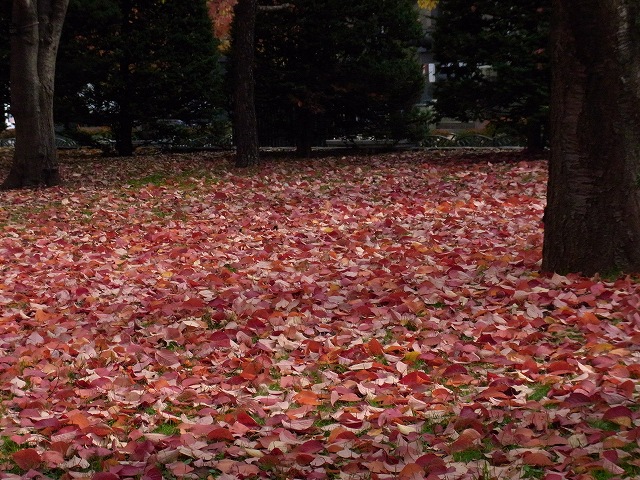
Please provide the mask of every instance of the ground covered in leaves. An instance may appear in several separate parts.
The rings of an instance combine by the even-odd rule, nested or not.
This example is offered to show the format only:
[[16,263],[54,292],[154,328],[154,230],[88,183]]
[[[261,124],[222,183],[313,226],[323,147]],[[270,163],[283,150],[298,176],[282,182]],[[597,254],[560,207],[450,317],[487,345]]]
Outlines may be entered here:
[[138,156],[131,161],[74,155],[64,159],[65,188],[0,193],[0,478],[170,479],[175,478],[248,479],[619,479],[640,477],[640,283],[632,278],[607,279],[539,275],[546,163],[517,153],[451,154],[417,152],[363,157],[341,156],[308,160],[272,159],[256,170],[237,171],[222,154]]

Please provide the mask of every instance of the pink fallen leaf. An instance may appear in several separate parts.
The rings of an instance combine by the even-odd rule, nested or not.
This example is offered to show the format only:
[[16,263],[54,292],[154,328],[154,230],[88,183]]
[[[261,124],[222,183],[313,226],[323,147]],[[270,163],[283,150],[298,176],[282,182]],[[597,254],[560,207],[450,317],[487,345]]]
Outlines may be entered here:
[[177,476],[183,476],[188,474],[194,470],[194,468],[187,464],[183,462],[173,462],[175,463],[168,464],[167,467],[173,474]]

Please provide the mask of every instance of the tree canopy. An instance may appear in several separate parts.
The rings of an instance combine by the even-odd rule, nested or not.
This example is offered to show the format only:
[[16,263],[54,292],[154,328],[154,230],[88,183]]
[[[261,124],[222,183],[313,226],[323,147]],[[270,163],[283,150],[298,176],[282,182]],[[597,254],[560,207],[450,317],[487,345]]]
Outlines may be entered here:
[[515,2],[499,0],[440,0],[434,35],[434,52],[440,78],[435,87],[436,109],[439,115],[464,120],[487,120],[499,127],[509,127],[527,135],[530,148],[541,148],[548,121],[550,74],[548,41],[551,10],[551,0],[522,0]]
[[296,128],[295,135],[299,149],[308,149],[313,131],[334,134],[363,134],[393,136],[400,127],[403,112],[407,112],[418,97],[424,86],[424,78],[416,58],[416,46],[422,34],[414,0],[365,0],[357,2],[346,2],[339,0],[291,0],[289,9],[274,11],[259,11],[257,25],[257,98],[258,108],[263,124],[273,124],[279,118],[288,119]]
[[221,106],[221,74],[218,64],[219,57],[217,42],[213,36],[204,0],[189,2],[150,0],[78,0],[71,5],[61,46],[58,79],[58,117],[60,121],[84,121],[114,125],[120,154],[131,153],[131,129],[136,122],[161,118],[177,118],[187,121],[211,118],[216,109]]

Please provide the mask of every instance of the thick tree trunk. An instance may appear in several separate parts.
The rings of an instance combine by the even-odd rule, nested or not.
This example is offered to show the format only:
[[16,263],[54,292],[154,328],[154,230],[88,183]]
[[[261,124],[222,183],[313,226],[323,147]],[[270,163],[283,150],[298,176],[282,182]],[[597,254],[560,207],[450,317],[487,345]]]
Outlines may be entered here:
[[16,126],[16,145],[11,169],[8,176],[2,185],[3,189],[52,186],[60,183],[60,179],[53,123],[53,95],[55,72],[55,61],[68,0],[14,0],[12,12],[10,84],[11,82],[11,106]]
[[552,43],[551,154],[542,267],[544,271],[563,273],[571,272],[611,274],[622,272],[640,272],[640,134],[640,28],[637,20],[640,16],[640,4],[631,0],[554,0],[553,9],[555,17],[552,34]]
[[239,0],[235,7],[234,14],[234,22],[232,30],[232,73],[234,139],[236,147],[236,166],[241,168],[256,165],[259,160],[259,149],[254,94],[255,87],[254,68],[254,46],[257,0]]

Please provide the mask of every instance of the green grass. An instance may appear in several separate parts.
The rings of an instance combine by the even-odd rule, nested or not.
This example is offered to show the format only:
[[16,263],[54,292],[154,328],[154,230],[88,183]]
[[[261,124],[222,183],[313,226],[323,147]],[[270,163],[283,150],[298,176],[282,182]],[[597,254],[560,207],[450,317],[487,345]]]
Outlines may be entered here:
[[163,339],[160,341],[165,345],[160,345],[162,346],[166,349],[170,351],[174,351],[183,350],[186,348],[173,340],[169,340]]
[[620,427],[619,425],[613,422],[605,420],[597,419],[599,420],[592,420],[588,421],[589,425],[595,428],[606,431],[619,431]]
[[314,427],[318,428],[322,428],[331,425],[335,425],[337,421],[331,418],[326,418],[328,419],[319,419],[314,422]]
[[528,395],[527,399],[531,401],[539,401],[547,397],[547,395],[552,388],[551,384],[535,384],[533,387],[533,392]]
[[590,472],[593,479],[596,480],[608,480],[617,476],[607,471],[603,469],[598,469]]
[[545,471],[543,468],[529,465],[524,465],[522,473],[522,477],[528,479],[539,479],[543,478]]
[[484,454],[478,449],[473,449],[469,448],[459,452],[454,452],[452,456],[454,461],[457,462],[468,463],[473,461],[480,460],[484,458]]
[[9,438],[4,436],[0,438],[0,455],[5,456],[9,456],[17,451],[21,450],[21,446]]
[[178,435],[180,432],[178,427],[176,424],[169,422],[158,425],[153,431],[153,433],[157,433],[169,436]]
[[136,179],[132,179],[127,183],[132,187],[140,187],[144,186],[149,185],[159,186],[165,184],[167,180],[167,176],[165,174],[157,172],[147,176]]

